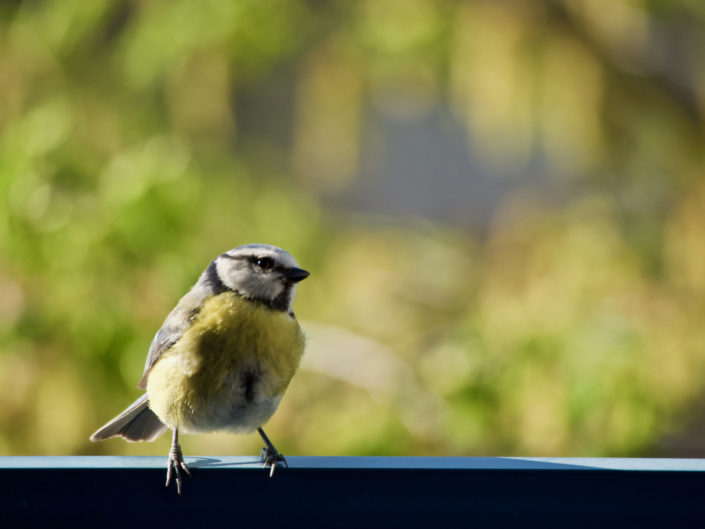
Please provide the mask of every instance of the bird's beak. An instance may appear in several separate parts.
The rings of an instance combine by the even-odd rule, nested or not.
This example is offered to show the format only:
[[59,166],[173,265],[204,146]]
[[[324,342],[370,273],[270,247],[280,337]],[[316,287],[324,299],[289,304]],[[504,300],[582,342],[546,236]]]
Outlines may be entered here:
[[289,268],[284,271],[284,276],[286,280],[292,283],[297,283],[302,280],[308,277],[310,274],[309,272],[299,268]]

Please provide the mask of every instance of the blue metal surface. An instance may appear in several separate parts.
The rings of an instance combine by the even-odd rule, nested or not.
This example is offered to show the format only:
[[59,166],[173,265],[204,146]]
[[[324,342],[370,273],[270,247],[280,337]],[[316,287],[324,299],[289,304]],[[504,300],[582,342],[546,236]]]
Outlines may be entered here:
[[[407,469],[411,470],[432,469],[459,470],[602,470],[705,472],[705,459],[629,458],[588,458],[582,457],[544,458],[492,457],[327,457],[288,456],[287,460],[291,469]],[[125,468],[160,469],[165,468],[165,457],[149,456],[0,456],[0,469],[121,469]],[[185,458],[190,468],[207,468],[215,466],[236,469],[261,469],[261,460],[254,456],[196,456]]]
[[194,477],[184,482],[184,496],[180,500],[173,489],[163,488],[166,458],[158,457],[0,457],[0,527],[72,523],[102,527],[154,524],[178,527],[393,527],[598,527],[705,527],[705,460],[683,459],[518,458],[289,457],[290,469],[280,469],[271,480],[255,457],[187,457]]

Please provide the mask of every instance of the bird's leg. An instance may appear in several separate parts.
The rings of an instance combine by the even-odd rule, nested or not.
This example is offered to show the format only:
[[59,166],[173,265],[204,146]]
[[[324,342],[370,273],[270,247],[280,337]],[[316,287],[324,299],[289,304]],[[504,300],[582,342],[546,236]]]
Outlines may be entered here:
[[257,430],[265,444],[261,452],[261,457],[264,462],[264,467],[270,467],[270,477],[272,477],[277,466],[282,463],[288,467],[288,464],[284,456],[278,452],[261,427],[260,426]]
[[166,486],[167,488],[169,486],[174,474],[177,488],[177,492],[180,498],[182,489],[182,484],[181,469],[190,477],[192,477],[190,471],[183,458],[181,448],[178,442],[178,430],[176,427],[173,431],[172,442],[171,448],[169,453],[167,473]]

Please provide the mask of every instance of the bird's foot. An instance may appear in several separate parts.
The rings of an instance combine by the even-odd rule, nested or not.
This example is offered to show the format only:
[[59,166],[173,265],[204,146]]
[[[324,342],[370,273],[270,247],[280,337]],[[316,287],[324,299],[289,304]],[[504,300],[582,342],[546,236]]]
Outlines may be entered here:
[[192,476],[188,467],[184,460],[182,452],[179,444],[173,444],[169,453],[167,473],[166,484],[168,488],[175,475],[178,496],[181,497],[182,491],[182,480],[181,469],[190,477]]
[[284,456],[277,451],[273,446],[269,447],[266,446],[262,448],[261,454],[261,458],[264,463],[262,468],[270,468],[270,477],[272,477],[277,467],[283,465],[287,467],[289,466]]

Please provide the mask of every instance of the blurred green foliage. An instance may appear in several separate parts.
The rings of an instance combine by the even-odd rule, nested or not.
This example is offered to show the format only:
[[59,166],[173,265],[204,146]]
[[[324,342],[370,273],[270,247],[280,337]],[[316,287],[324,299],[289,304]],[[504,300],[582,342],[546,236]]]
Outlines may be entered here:
[[[705,387],[705,118],[705,9],[701,3],[587,0],[545,2],[408,0],[355,2],[299,0],[173,1],[59,0],[5,3],[0,14],[0,454],[167,453],[168,439],[133,446],[118,440],[91,445],[87,436],[140,394],[136,387],[150,340],[166,314],[216,254],[245,242],[266,242],[287,248],[313,276],[300,287],[295,309],[310,339],[305,362],[267,430],[286,454],[625,455],[678,452],[662,440],[682,434]],[[465,131],[474,156],[501,174],[509,168],[520,172],[540,154],[554,197],[527,181],[506,194],[485,226],[473,228],[411,216],[401,219],[350,211],[338,200],[359,178],[363,137],[376,137],[367,119],[370,109],[409,120],[446,105]],[[257,453],[258,438],[216,434],[184,438],[185,453]],[[281,105],[270,105],[266,95],[282,92]]]

